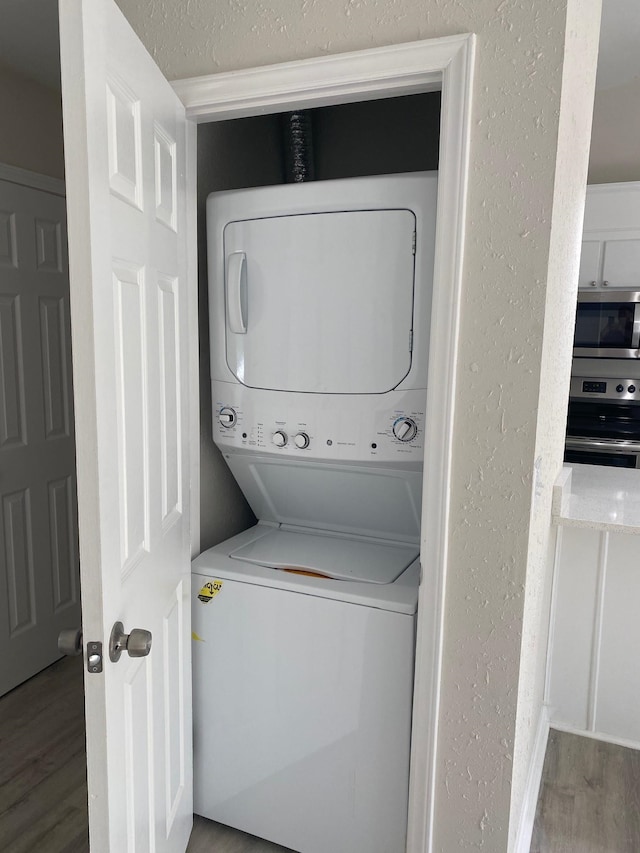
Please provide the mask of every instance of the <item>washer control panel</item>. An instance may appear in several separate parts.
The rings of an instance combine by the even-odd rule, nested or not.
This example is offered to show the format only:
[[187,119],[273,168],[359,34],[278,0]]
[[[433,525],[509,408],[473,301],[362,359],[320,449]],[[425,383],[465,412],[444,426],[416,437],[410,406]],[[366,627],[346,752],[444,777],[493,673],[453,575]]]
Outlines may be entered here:
[[232,383],[214,381],[212,385],[214,414],[214,440],[223,450],[231,447],[282,454],[287,456],[358,461],[421,461],[424,449],[424,413],[425,391],[390,392],[384,395],[318,395],[270,392],[256,389],[249,392]]

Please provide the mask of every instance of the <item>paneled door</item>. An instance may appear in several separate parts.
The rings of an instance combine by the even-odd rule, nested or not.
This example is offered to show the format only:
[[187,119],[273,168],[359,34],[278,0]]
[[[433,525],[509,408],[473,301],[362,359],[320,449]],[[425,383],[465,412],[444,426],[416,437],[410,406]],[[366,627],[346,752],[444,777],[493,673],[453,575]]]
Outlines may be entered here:
[[[186,222],[194,209],[195,187],[187,188],[186,171],[195,150],[195,129],[186,121],[184,107],[140,43],[113,0],[60,0],[62,84],[69,237],[74,386],[78,456],[78,493],[85,669],[90,837],[91,853],[184,853],[192,824],[190,614],[189,347],[197,347],[197,330],[189,325],[190,298],[195,298],[196,287],[189,247],[195,244]],[[109,643],[119,622],[128,638]]]
[[0,696],[58,659],[57,636],[61,628],[79,623],[80,614],[75,465],[65,201],[62,196],[6,180],[0,180],[0,673]]

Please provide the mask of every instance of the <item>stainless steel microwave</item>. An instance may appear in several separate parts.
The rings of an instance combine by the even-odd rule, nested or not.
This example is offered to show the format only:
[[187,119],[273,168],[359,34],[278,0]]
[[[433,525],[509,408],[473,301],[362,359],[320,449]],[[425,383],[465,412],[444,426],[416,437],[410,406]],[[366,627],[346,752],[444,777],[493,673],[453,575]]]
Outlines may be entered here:
[[605,291],[579,292],[577,308],[573,351],[574,357],[598,357],[624,359],[640,359],[640,291],[609,290]]

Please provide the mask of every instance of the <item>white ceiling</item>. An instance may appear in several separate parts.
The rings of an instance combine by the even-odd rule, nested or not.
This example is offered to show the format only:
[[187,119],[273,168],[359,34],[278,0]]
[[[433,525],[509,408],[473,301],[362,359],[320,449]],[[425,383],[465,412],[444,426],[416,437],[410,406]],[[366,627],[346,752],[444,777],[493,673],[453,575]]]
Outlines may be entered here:
[[[57,8],[57,0],[0,0],[0,60],[20,72],[45,85],[59,89],[59,62]],[[640,0],[603,0],[603,11],[597,83],[597,88],[606,89],[629,82],[635,78],[640,78]]]

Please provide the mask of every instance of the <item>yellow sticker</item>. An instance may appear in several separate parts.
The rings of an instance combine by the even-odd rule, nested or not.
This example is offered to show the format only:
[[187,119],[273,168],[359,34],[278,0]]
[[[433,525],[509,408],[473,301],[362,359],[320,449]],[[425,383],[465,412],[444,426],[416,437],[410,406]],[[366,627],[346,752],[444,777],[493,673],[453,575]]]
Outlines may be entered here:
[[196,632],[192,632],[192,640],[195,641],[204,642],[204,641]]
[[203,586],[198,594],[198,599],[203,603],[209,603],[221,590],[224,583],[220,580],[213,580],[212,582],[208,582]]

